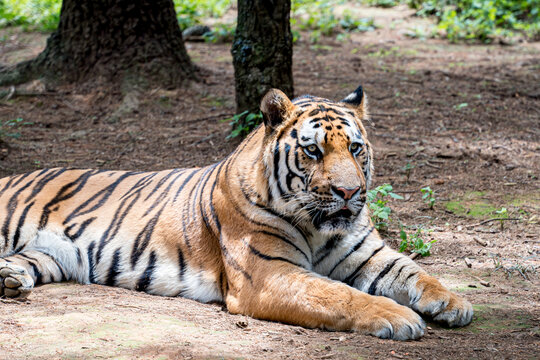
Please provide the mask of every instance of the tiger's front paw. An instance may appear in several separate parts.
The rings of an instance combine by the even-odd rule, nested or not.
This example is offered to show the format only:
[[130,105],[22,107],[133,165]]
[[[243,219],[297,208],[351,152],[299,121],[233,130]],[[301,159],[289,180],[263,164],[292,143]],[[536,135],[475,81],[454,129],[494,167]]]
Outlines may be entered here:
[[15,264],[9,263],[0,259],[0,296],[19,299],[25,299],[30,293],[34,285],[34,281],[25,268]]
[[423,336],[426,325],[422,318],[415,312],[409,308],[398,304],[392,300],[387,298],[377,296],[374,305],[369,308],[370,316],[364,316],[365,321],[369,321],[367,334],[373,335],[380,338],[398,340],[410,340],[417,339]]
[[444,324],[451,327],[456,327],[468,325],[472,321],[473,313],[472,304],[460,296],[453,293],[445,288],[435,279],[435,283],[429,283],[425,285],[421,297],[411,305],[413,309],[424,315],[430,316],[433,320]]

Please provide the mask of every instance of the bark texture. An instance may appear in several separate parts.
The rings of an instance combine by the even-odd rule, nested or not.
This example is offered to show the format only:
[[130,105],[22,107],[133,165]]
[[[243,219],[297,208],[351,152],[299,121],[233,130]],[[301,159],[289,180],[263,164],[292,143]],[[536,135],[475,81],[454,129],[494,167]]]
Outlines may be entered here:
[[114,81],[127,78],[138,79],[143,78],[147,81],[157,81],[164,85],[175,86],[192,77],[194,69],[185,49],[172,0],[64,0],[62,6],[60,20],[57,30],[49,37],[45,50],[34,59],[17,65],[14,70],[0,72],[0,84],[24,82],[36,77],[41,77],[49,81],[80,81],[92,76]]
[[290,26],[290,0],[238,0],[238,20],[232,50],[235,77],[237,113],[247,110],[251,112],[258,112],[261,99],[270,88],[278,88],[290,97],[293,98],[292,57],[292,36]]

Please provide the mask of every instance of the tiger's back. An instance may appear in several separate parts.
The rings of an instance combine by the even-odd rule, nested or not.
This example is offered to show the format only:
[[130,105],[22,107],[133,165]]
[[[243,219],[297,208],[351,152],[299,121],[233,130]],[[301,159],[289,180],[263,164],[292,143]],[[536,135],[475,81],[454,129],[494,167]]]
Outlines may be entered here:
[[[1,227],[0,256],[14,255],[15,261],[28,262],[35,274],[37,284],[54,281],[73,280],[83,283],[95,283],[134,289],[162,295],[175,296],[180,295],[203,301],[222,300],[219,286],[219,275],[221,270],[215,260],[219,255],[206,244],[210,235],[201,224],[202,219],[196,213],[200,210],[191,206],[202,194],[201,178],[205,175],[205,169],[176,169],[157,172],[138,172],[59,169],[41,170],[0,180],[0,215]],[[188,255],[192,246],[198,249],[199,260],[194,263]],[[48,269],[39,269],[46,263]]]

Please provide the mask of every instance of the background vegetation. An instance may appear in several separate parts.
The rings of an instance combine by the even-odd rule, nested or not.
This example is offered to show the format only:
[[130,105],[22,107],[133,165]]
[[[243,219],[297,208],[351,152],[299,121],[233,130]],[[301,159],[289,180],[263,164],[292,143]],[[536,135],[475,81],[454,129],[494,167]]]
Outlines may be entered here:
[[[417,16],[433,17],[437,24],[429,29],[416,29],[409,34],[416,37],[442,37],[454,42],[460,41],[489,43],[495,41],[511,41],[522,38],[536,40],[540,39],[540,0],[353,0],[372,6],[391,7],[403,4],[415,9]],[[292,23],[295,40],[299,39],[301,30],[309,30],[309,41],[316,44],[322,36],[335,36],[341,39],[346,39],[346,33],[353,31],[370,31],[376,27],[372,19],[360,18],[347,11],[336,12],[337,5],[345,4],[346,0],[292,0]],[[29,30],[50,31],[54,30],[59,20],[61,0],[0,0],[0,26],[22,26]],[[201,23],[203,19],[211,18],[220,19],[227,11],[235,6],[235,2],[231,0],[174,0],[179,24],[182,29]],[[212,33],[205,38],[210,42],[230,41],[234,32],[234,22],[217,25]]]

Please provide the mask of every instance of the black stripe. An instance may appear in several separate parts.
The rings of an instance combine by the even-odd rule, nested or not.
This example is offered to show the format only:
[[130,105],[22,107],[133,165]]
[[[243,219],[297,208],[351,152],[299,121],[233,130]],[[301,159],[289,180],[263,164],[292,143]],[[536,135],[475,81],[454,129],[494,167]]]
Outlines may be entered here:
[[[95,170],[89,170],[85,172],[75,180],[69,183],[64,185],[58,192],[55,197],[46,204],[43,209],[39,224],[39,229],[43,229],[47,225],[49,216],[52,211],[51,207],[76,195],[86,184],[86,183],[91,175],[95,174]],[[69,192],[67,191],[76,184],[78,186]]]
[[[262,204],[260,204],[250,199],[249,194],[247,194],[242,179],[240,179],[240,188],[243,195],[246,200],[253,206],[254,206],[283,221],[298,231],[302,236],[304,241],[313,253],[313,250],[307,240],[308,236],[305,231],[301,228],[293,224],[291,219],[278,213],[272,209]],[[282,230],[277,228],[271,227],[279,231]],[[266,226],[272,227],[271,226],[264,224]]]
[[342,239],[342,235],[334,235],[327,240],[324,246],[317,250],[316,256],[316,260],[313,264],[314,267],[318,266],[335,247]]
[[15,176],[10,177],[8,181],[0,191],[0,196],[9,188],[10,188],[12,183],[19,175]]
[[[252,279],[251,275],[247,273],[245,269],[243,269],[229,252],[224,244],[223,239],[223,234],[221,231],[221,224],[213,206],[213,198],[216,185],[215,181],[210,191],[210,197],[209,201],[211,212],[212,217],[215,224],[218,230],[219,238],[219,242],[221,250],[228,264],[234,269],[238,271],[252,283]],[[227,159],[227,164],[232,163],[231,158]]]
[[[299,252],[303,254],[309,264],[311,261],[306,254],[302,250],[289,240],[285,237],[286,235],[281,228],[276,227],[270,224],[258,221],[247,215],[241,208],[232,195],[229,190],[229,195],[230,199],[235,211],[245,219],[249,222],[255,225],[269,228],[275,231],[280,232],[284,236],[265,231],[263,230],[258,232],[268,235],[276,237],[285,242],[296,248]],[[241,190],[244,196],[250,205],[256,206],[248,197],[243,186],[243,182],[241,182]],[[225,172],[225,177],[229,179],[229,164],[226,165]],[[299,231],[299,233],[303,236],[303,240],[308,244],[308,248],[310,248],[305,237],[303,233]],[[212,193],[215,186],[215,184],[212,188]],[[212,209],[214,204],[211,204]],[[272,214],[268,215],[277,216]]]
[[96,283],[95,279],[94,264],[94,256],[93,252],[95,245],[95,241],[92,241],[87,250],[88,265],[89,277],[89,282],[92,283]]
[[371,255],[367,258],[360,264],[357,267],[354,272],[351,273],[347,278],[343,280],[343,282],[351,286],[353,286],[354,282],[364,266],[366,265],[368,261],[372,258],[380,251],[385,247],[384,243],[382,246],[373,251]]
[[76,248],[76,253],[77,261],[78,265],[82,265],[82,256],[81,251],[79,247]]
[[93,221],[97,219],[97,217],[93,217],[86,219],[79,227],[79,228],[75,234],[70,234],[70,230],[74,228],[77,224],[73,224],[65,228],[64,233],[64,235],[68,237],[72,242],[74,242],[83,234],[86,229]]
[[184,278],[185,270],[185,262],[183,253],[180,247],[178,245],[178,260],[179,274],[179,278],[180,282],[183,282]]
[[310,263],[311,262],[307,254],[301,249],[291,241],[286,238],[282,236],[268,231],[263,230],[257,232],[262,234],[276,238],[290,245],[295,248],[298,252],[302,254],[308,263]]
[[[115,213],[111,222],[106,230],[103,234],[100,240],[98,250],[96,254],[96,264],[99,263],[103,249],[116,235],[120,229],[125,218],[139,198],[142,188],[139,188],[134,192],[127,197],[122,200]],[[124,206],[130,198],[132,198],[130,203],[124,208]]]
[[119,247],[114,253],[112,261],[108,271],[107,278],[105,284],[106,285],[111,286],[115,286],[116,282],[116,278],[119,273],[120,257],[120,253],[121,249]]
[[152,189],[144,200],[145,201],[147,201],[154,193],[158,191],[161,186],[163,186],[170,177],[179,171],[179,169],[174,169],[160,179],[153,189]]
[[[157,172],[152,172],[154,173],[149,173],[137,181],[120,199],[121,200],[132,195],[133,192],[138,191],[140,192],[141,188],[143,188],[151,182],[153,178],[154,177],[159,173]],[[131,174],[137,175],[142,173],[131,172]]]
[[283,196],[285,192],[282,187],[279,174],[280,151],[279,146],[279,142],[276,142],[273,153],[274,155],[274,177],[277,184],[280,195],[281,196]]
[[173,202],[176,202],[177,199],[183,189],[186,185],[196,173],[197,173],[202,169],[193,169],[192,171],[186,178],[177,190],[177,191],[173,200]]
[[30,208],[34,205],[35,202],[32,202],[26,206],[23,211],[19,219],[13,240],[12,249],[16,250],[20,237],[21,229],[23,226]]
[[46,174],[43,178],[38,181],[32,190],[31,194],[25,199],[25,203],[27,203],[31,200],[51,181],[59,176],[64,173],[67,169],[63,168],[59,169],[55,170],[57,171],[52,170],[48,173],[46,172],[42,174]]
[[[42,252],[41,254],[45,255],[51,259],[57,267],[59,270],[61,274],[61,279],[58,281],[60,282],[69,280],[65,273],[62,267],[55,258],[51,255],[47,253]],[[51,277],[55,282],[56,280],[52,278],[52,275]]]
[[366,234],[361,238],[359,242],[357,242],[353,248],[349,250],[349,251],[345,256],[341,257],[339,261],[335,264],[331,271],[328,274],[329,277],[337,267],[344,261],[353,253],[357,251],[361,246],[366,238],[370,235],[374,228],[375,227],[370,227]]
[[293,171],[289,163],[290,156],[289,158],[289,156],[291,147],[289,144],[285,144],[285,165],[288,171],[286,175],[286,185],[288,190],[292,192],[292,180],[296,177],[300,178],[303,183],[304,181],[304,176]]
[[[168,185],[160,194],[154,201],[150,207],[146,210],[143,216],[144,217],[148,215],[154,208],[162,202],[169,193],[170,190],[180,176],[182,176],[185,171],[186,170],[179,170],[175,169],[171,175],[175,173],[179,172],[170,182]],[[149,194],[145,200],[149,198],[151,194]]]
[[[195,200],[199,197],[198,205],[200,214],[202,218],[206,228],[213,236],[217,238],[218,236],[214,231],[209,222],[209,220],[206,214],[205,208],[203,204],[203,193],[206,188],[207,183],[214,173],[216,169],[215,164],[212,168],[211,172],[207,174],[205,178],[200,180],[200,184],[203,184],[199,188],[198,194],[196,194],[193,203],[193,214],[195,214],[196,207],[197,203]],[[214,188],[218,180],[219,175],[222,167],[224,163],[222,161],[217,169],[217,173],[211,188]],[[214,205],[208,204],[212,207]]]
[[288,259],[281,257],[276,257],[265,254],[264,254],[260,252],[250,244],[248,244],[249,248],[252,253],[260,258],[261,258],[268,261],[281,261],[289,263],[296,266],[301,267],[300,265]]
[[398,279],[403,270],[404,269],[410,264],[405,264],[400,267],[401,268],[397,271],[397,275],[394,278],[391,283],[388,287],[390,288],[394,288],[393,287],[394,282]]
[[14,182],[12,186],[13,188],[15,187],[20,183],[27,177],[32,174],[33,174],[33,172],[29,172],[29,173],[22,174],[24,175],[18,179],[15,183]]
[[370,295],[374,295],[376,293],[377,287],[378,284],[381,279],[390,272],[395,265],[399,258],[396,258],[389,264],[383,269],[371,284],[369,288],[368,292]]
[[6,249],[8,244],[9,238],[9,229],[12,217],[17,208],[18,198],[21,192],[27,189],[34,181],[34,179],[32,179],[22,187],[15,192],[10,198],[6,206],[6,215],[2,229],[2,234],[4,238]]
[[[127,178],[137,173],[127,172],[121,176],[112,183],[108,185],[85,201],[74,210],[67,216],[63,222],[64,226],[66,224],[74,218],[80,216],[90,213],[98,209],[104,205],[111,195],[121,182]],[[95,205],[85,210],[83,210],[95,201],[98,201]]]
[[42,275],[37,266],[37,265],[29,261],[28,262],[32,268],[34,275],[36,278],[34,285],[35,286],[40,285],[42,282]]
[[411,277],[412,277],[418,274],[418,272],[413,272],[409,274],[405,280],[406,283]]
[[159,220],[159,218],[164,209],[167,204],[167,201],[161,208],[154,216],[152,219],[150,219],[143,229],[139,233],[136,238],[133,246],[130,259],[131,259],[132,270],[134,269],[140,257],[143,253],[149,244],[154,231],[155,227]]
[[17,256],[24,259],[31,267],[33,271],[36,278],[34,286],[41,284],[43,281],[42,282],[43,277],[41,272],[39,270],[37,265],[39,264],[38,260],[30,257],[21,253],[16,255]]
[[146,291],[149,285],[151,284],[152,278],[153,273],[156,267],[155,262],[156,264],[156,255],[154,250],[150,254],[148,264],[146,268],[139,279],[136,286],[135,290],[140,291]]

